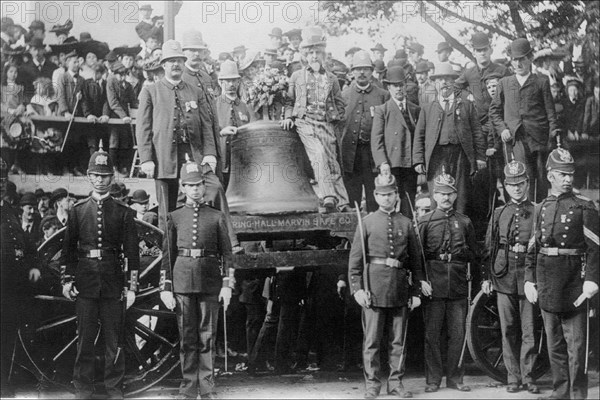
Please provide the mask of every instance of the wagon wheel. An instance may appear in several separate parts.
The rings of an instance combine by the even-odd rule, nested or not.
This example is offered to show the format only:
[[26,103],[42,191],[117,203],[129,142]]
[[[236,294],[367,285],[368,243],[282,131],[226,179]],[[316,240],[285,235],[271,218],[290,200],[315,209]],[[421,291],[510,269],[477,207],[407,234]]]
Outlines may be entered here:
[[[141,253],[140,288],[133,306],[127,311],[125,326],[125,349],[126,371],[124,389],[126,396],[139,393],[149,388],[171,373],[179,365],[179,343],[175,314],[164,307],[159,295],[158,283],[161,255],[162,232],[155,227],[142,221],[136,220]],[[60,278],[57,265],[64,238],[64,228],[41,245],[38,250],[44,285],[36,288],[36,292],[27,308],[33,311],[27,315],[20,329],[18,338],[23,350],[20,365],[34,374],[40,381],[58,385],[70,390],[76,352],[77,334],[75,311],[75,303],[62,297],[60,286]],[[99,328],[96,340],[96,366],[104,365],[102,332]]]
[[[497,307],[497,297],[495,292],[488,297],[481,290],[474,299],[467,318],[467,338],[469,350],[473,360],[488,376],[500,382],[507,383],[507,374],[502,355],[502,340],[500,322]],[[535,333],[539,354],[533,370],[533,378],[537,379],[546,373],[549,368],[549,363],[541,314],[539,312],[535,322]]]

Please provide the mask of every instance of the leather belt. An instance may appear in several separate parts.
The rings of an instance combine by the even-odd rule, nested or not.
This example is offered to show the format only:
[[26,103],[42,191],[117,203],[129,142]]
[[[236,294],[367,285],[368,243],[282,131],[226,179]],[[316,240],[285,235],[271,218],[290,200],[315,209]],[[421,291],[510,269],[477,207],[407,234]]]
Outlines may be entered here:
[[369,262],[372,264],[380,264],[388,266],[394,268],[401,268],[403,264],[403,263],[398,260],[393,258],[373,257],[369,257]]
[[85,251],[79,251],[79,257],[86,258],[96,259],[100,259],[103,257],[112,256],[117,255],[117,251],[113,249],[91,249],[93,250]]
[[516,253],[526,253],[527,251],[527,245],[525,244],[516,244],[513,246],[511,246],[507,244],[506,244],[502,246],[502,247],[507,250]]
[[554,256],[567,255],[574,256],[586,254],[584,249],[565,249],[554,247],[544,247],[540,249],[540,253],[549,256]]
[[178,256],[188,257],[195,258],[211,257],[215,258],[219,256],[219,253],[215,251],[212,251],[204,249],[188,249],[182,248],[184,249],[178,249]]

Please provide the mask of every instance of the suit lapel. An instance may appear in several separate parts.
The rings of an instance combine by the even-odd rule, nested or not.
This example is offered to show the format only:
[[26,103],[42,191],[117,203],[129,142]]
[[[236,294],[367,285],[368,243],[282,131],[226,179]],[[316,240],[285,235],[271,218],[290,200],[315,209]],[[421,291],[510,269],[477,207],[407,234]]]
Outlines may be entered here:
[[408,127],[400,109],[396,102],[392,99],[389,100],[390,109],[392,116],[395,120],[399,122],[399,124],[405,127],[405,128],[409,128]]

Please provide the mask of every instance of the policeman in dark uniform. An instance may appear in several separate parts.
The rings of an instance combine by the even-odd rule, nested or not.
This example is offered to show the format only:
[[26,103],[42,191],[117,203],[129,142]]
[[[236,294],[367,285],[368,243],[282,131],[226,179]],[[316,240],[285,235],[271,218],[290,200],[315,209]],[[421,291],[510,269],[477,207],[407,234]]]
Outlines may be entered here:
[[95,362],[94,349],[99,320],[102,328],[105,344],[104,354],[105,362],[103,383],[109,397],[123,398],[122,388],[125,366],[124,353],[119,346],[122,324],[124,300],[128,309],[135,300],[139,263],[138,237],[134,220],[135,212],[126,205],[110,196],[109,188],[113,178],[113,159],[101,148],[90,157],[87,174],[93,190],[91,196],[75,204],[69,213],[60,264],[63,271],[63,294],[67,299],[76,300],[76,311],[78,330],[78,340],[73,379],[78,398],[90,398],[94,392]]
[[[389,394],[402,398],[412,397],[412,393],[404,389],[402,382],[404,367],[400,364],[404,338],[409,310],[420,306],[419,288],[409,288],[409,274],[416,283],[423,279],[421,259],[415,230],[411,220],[395,210],[395,205],[399,199],[395,177],[391,175],[378,175],[375,181],[374,197],[380,208],[363,219],[363,232],[358,228],[353,241],[349,261],[349,270],[348,274],[353,295],[358,304],[362,307],[362,315],[364,335],[363,348],[363,359],[366,388],[365,398],[374,399],[379,395],[381,384],[380,348],[389,349],[390,374],[387,380]],[[363,264],[363,246],[367,259],[367,265]],[[381,345],[386,330],[388,343]]]
[[8,168],[6,163],[0,158],[0,246],[1,251],[0,278],[1,289],[0,293],[1,303],[0,313],[1,317],[1,374],[0,378],[1,390],[0,398],[14,397],[14,391],[8,381],[16,335],[19,325],[24,290],[28,279],[35,283],[40,277],[40,271],[35,266],[36,250],[32,243],[26,241],[17,211],[4,201],[8,179]]
[[458,366],[465,335],[465,323],[468,307],[469,280],[470,270],[469,263],[476,261],[477,247],[473,225],[468,217],[455,211],[453,207],[457,194],[454,178],[443,172],[434,179],[434,198],[438,208],[420,217],[418,223],[427,262],[425,269],[430,282],[421,281],[423,295],[431,298],[424,301],[425,335],[426,387],[424,392],[436,392],[439,388],[443,374],[441,341],[442,327],[446,323],[448,340],[446,374],[446,386],[461,391],[470,391],[470,387],[463,384],[464,368]]
[[517,161],[512,161],[505,166],[504,171],[505,179],[504,184],[511,200],[503,206],[496,208],[486,235],[482,288],[483,292],[490,295],[494,289],[497,293],[498,310],[502,334],[503,359],[508,373],[508,385],[506,389],[509,393],[516,393],[521,389],[521,385],[531,393],[540,393],[531,374],[538,355],[534,322],[539,309],[525,298],[524,287],[525,258],[529,239],[532,233],[534,204],[527,198],[529,182],[525,165]]
[[586,399],[588,391],[588,379],[585,371],[586,343],[586,314],[590,307],[585,305],[598,291],[599,238],[598,213],[592,201],[582,196],[573,193],[572,186],[575,164],[570,152],[559,147],[551,152],[546,163],[547,177],[551,185],[551,194],[535,209],[534,222],[534,233],[529,243],[526,261],[525,284],[524,289],[528,300],[533,303],[539,302],[544,322],[553,380],[553,392],[550,398],[567,398]]
[[161,290],[161,298],[167,308],[176,310],[180,339],[180,358],[183,378],[179,390],[180,397],[194,399],[200,394],[201,398],[216,398],[213,365],[215,354],[219,301],[223,298],[225,309],[230,302],[233,284],[232,251],[224,213],[207,205],[203,200],[206,189],[205,182],[206,176],[201,166],[194,162],[189,161],[181,167],[180,181],[181,187],[186,196],[186,203],[169,213],[167,219],[167,230],[164,236],[160,286]]

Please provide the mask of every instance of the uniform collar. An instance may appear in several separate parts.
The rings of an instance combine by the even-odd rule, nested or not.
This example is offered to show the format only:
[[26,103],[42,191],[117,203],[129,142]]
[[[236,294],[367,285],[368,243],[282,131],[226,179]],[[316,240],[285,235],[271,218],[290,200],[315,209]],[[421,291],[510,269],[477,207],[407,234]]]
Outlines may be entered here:
[[358,93],[369,93],[372,91],[373,87],[373,85],[369,82],[366,87],[360,87],[354,80],[353,84],[355,88]]
[[437,211],[444,214],[449,217],[454,215],[455,213],[455,212],[454,208],[449,209],[451,210],[446,211],[439,209],[441,208],[436,208],[436,212]]
[[381,207],[377,210],[384,214],[388,216],[391,216],[395,214],[397,212],[393,209],[390,211],[389,212],[384,210]]
[[177,81],[173,81],[165,76],[163,77],[163,81],[168,88],[172,90],[176,88],[177,86],[180,90],[183,81],[181,80]]
[[93,191],[91,195],[91,198],[95,201],[99,203],[100,203],[106,200],[110,195],[108,192],[102,195],[94,191]]

